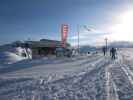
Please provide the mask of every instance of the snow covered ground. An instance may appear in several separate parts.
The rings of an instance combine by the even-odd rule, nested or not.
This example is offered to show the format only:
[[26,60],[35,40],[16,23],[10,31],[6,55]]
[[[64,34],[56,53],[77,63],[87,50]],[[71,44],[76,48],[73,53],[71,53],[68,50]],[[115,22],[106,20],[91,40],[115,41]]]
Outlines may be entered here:
[[23,60],[10,64],[6,65],[0,64],[1,68],[0,69],[0,99],[3,100],[133,100],[133,61],[132,63],[133,59],[132,52],[133,54],[133,49],[122,49],[118,51],[118,56],[116,60],[111,60],[109,56],[104,57],[102,54],[98,54],[86,56],[78,56],[71,58],[46,58],[30,60]]
[[27,58],[19,56],[14,53],[6,51],[7,52],[0,52],[0,64],[10,64],[20,61]]

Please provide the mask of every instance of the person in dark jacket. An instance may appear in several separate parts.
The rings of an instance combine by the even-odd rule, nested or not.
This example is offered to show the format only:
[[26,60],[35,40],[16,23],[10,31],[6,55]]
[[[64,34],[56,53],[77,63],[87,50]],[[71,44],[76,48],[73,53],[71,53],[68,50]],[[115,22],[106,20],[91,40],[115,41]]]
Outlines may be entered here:
[[102,50],[105,57],[106,54],[106,47],[103,47]]
[[111,60],[112,59],[116,59],[116,48],[114,48],[112,47],[110,51]]

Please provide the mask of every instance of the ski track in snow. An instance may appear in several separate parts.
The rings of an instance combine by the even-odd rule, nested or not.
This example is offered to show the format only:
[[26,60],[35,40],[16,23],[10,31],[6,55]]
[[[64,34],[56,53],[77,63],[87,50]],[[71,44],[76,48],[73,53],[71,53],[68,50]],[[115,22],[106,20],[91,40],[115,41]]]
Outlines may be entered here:
[[117,92],[117,88],[115,82],[112,81],[112,84],[114,91],[113,95],[114,94],[110,99],[111,100],[111,99],[114,100],[119,100],[119,97]]
[[[90,60],[88,57],[81,58],[83,59],[79,58],[78,59],[76,62],[75,59],[71,61],[68,61],[68,59],[65,63],[51,64],[47,64],[47,65],[45,64],[33,67],[28,67],[24,68],[26,67],[19,68],[18,65],[15,65],[15,69],[12,65],[12,67],[9,67],[2,69],[0,72],[2,72],[1,75],[1,77],[17,77],[17,76],[19,77],[24,76],[33,77],[37,77],[37,78],[43,75],[49,76],[50,75],[55,76],[57,74],[58,77],[61,73],[62,76],[62,72],[64,74],[66,74],[66,72],[69,72],[68,75],[71,71],[72,73],[76,70],[87,70],[85,69],[89,67],[87,66],[91,66],[95,65],[95,62],[100,59],[101,59],[101,56],[96,57],[90,56]],[[28,65],[23,65],[26,66]],[[1,71],[3,70],[3,72]],[[13,70],[14,69],[16,70]]]
[[124,71],[132,85],[133,85],[133,81],[132,76],[133,78],[132,73],[132,72],[126,68],[125,68],[121,66],[122,70]]
[[[112,68],[111,70],[112,70],[111,74],[112,72],[112,81],[113,79],[112,84],[114,89],[114,93],[115,93],[117,98],[120,100],[132,100],[133,92],[133,86],[129,80],[127,76],[120,66],[118,64],[119,67],[114,68],[116,69]],[[117,95],[118,93],[118,97]]]
[[[86,64],[93,64],[93,67],[95,68],[90,69],[89,67],[88,71],[86,68],[86,71],[80,72],[77,74],[73,76],[64,78],[62,79],[56,80],[52,82],[45,83],[43,80],[39,81],[39,85],[37,86],[32,84],[31,86],[35,87],[33,88],[40,88],[41,86],[41,89],[39,90],[37,90],[35,89],[36,92],[35,92],[34,96],[33,94],[31,95],[30,93],[30,98],[40,100],[40,98],[47,98],[49,100],[54,99],[61,100],[65,99],[66,100],[83,100],[81,99],[91,100],[95,99],[97,100],[99,97],[99,100],[105,100],[105,95],[104,97],[105,92],[104,87],[104,72],[105,74],[104,66],[108,65],[109,61],[107,59],[103,58],[98,60],[96,58],[93,62],[83,63]],[[16,91],[11,88],[7,89],[9,90],[4,92],[4,94],[6,94],[10,96],[8,97],[13,96],[15,100],[16,97],[16,100],[24,97],[22,96],[26,95],[25,93],[28,93],[25,91],[30,91],[24,86],[24,94],[23,93],[19,92],[22,88],[18,91],[12,93],[8,91],[14,91]],[[38,91],[40,92],[42,88],[42,90],[43,91],[47,91],[41,94],[37,94],[36,93]],[[88,89],[90,88],[88,87],[92,88],[92,92],[89,93]],[[59,91],[56,93],[50,93],[53,91]],[[103,96],[99,94],[99,91],[101,91],[100,93],[104,94],[103,95]],[[87,84],[91,81],[93,82],[91,84]],[[23,95],[19,97],[18,94],[19,94]],[[59,95],[62,94],[61,93],[65,95],[63,96]],[[97,92],[95,94],[95,88]],[[91,76],[94,75],[94,78]],[[90,94],[93,93],[94,91],[94,94]],[[56,88],[55,89],[55,90],[52,89]],[[46,95],[47,93],[48,97]],[[96,80],[96,84],[95,82]],[[71,90],[72,88],[72,92]],[[3,94],[2,92],[1,94]],[[27,96],[26,98],[28,98]],[[98,77],[99,76],[101,77]],[[38,82],[37,83],[38,85]],[[47,89],[49,90],[46,90]]]
[[112,67],[111,63],[110,65],[106,67],[106,87],[107,99],[105,100],[119,100],[118,94],[117,93],[117,89],[115,84],[113,80],[112,79],[110,70],[109,72],[110,67]]
[[[127,56],[123,55],[126,57],[123,59],[122,50],[118,55],[118,59],[114,60],[116,61],[111,61],[109,57],[96,56],[92,57],[79,57],[71,59],[57,60],[53,61],[53,64],[47,64],[43,63],[42,65],[37,66],[14,71],[2,74],[1,73],[0,82],[0,99],[5,100],[132,100],[133,96],[133,73],[125,61]],[[47,72],[46,74],[42,73],[48,67],[52,68],[57,67],[57,72],[54,68],[54,72]],[[38,77],[31,78],[36,75],[34,72],[40,73]],[[37,61],[37,64],[40,63],[40,61]],[[26,74],[26,73],[30,73],[31,74]],[[52,71],[52,69],[49,70]],[[79,67],[82,66],[81,68]]]
[[116,100],[132,100],[133,94],[133,90],[132,77],[131,70],[128,70],[128,66],[125,66],[124,61],[125,63],[125,59],[121,59],[123,58],[121,53],[120,55],[119,53],[119,58],[118,60],[114,62],[114,64],[112,68],[110,68],[111,72],[110,70],[111,73],[112,85],[114,89],[114,93],[116,94],[115,96],[117,97]]
[[[133,72],[129,69],[128,65],[125,65],[124,63],[120,63],[120,65],[123,71],[124,71],[132,85],[133,85]],[[125,58],[123,54],[122,57],[123,62],[124,62]]]
[[106,94],[107,92],[107,100],[119,100],[119,98],[117,92],[117,88],[114,82],[111,78],[111,76],[109,72],[107,74],[108,78],[107,76],[107,84],[106,82],[107,86],[106,84],[107,91]]
[[106,90],[107,94],[107,100],[110,100],[110,85],[109,87],[110,83],[110,74],[107,69],[106,67],[106,80],[107,80],[106,84],[106,88],[107,92]]

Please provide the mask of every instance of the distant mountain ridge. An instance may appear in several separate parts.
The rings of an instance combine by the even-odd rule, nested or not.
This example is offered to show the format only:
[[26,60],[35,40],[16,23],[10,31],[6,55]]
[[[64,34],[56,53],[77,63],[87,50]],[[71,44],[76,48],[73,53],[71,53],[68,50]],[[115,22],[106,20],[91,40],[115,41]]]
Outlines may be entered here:
[[80,47],[80,52],[82,53],[86,53],[96,51],[98,49],[96,47],[88,45],[85,45]]
[[[133,42],[123,41],[114,41],[116,42],[112,42],[108,44],[108,48],[113,48],[111,47],[120,48],[133,48]],[[102,46],[101,47],[97,47],[89,45],[84,45],[80,47],[80,52],[83,53],[91,52],[99,50],[101,50]]]
[[113,42],[108,45],[108,47],[123,48],[133,48],[133,42],[123,41],[116,41],[118,42]]

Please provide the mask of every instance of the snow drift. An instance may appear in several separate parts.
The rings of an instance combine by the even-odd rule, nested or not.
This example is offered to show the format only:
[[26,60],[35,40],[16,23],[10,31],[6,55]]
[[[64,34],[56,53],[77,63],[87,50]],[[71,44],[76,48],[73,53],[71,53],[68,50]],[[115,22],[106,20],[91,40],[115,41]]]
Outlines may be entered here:
[[7,51],[5,52],[0,53],[0,64],[11,64],[24,59],[26,58],[21,56],[14,54],[16,53],[8,52]]

